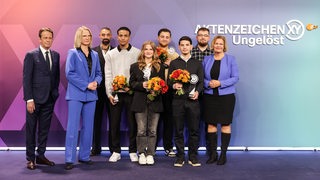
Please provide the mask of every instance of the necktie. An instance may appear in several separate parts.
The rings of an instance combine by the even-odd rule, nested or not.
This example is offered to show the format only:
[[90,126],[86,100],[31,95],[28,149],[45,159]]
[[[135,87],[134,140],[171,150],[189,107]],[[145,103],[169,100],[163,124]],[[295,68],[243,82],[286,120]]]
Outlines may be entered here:
[[49,55],[49,51],[46,51],[45,54],[46,54],[45,58],[47,65],[50,71],[50,61],[48,53]]

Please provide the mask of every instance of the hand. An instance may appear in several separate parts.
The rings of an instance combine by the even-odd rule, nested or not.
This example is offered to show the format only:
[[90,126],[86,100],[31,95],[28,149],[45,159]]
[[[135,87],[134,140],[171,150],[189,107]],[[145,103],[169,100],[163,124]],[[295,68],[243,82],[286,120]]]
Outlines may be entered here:
[[172,59],[168,57],[164,63],[168,65],[169,66],[172,60],[170,60]]
[[151,95],[156,96],[156,93],[152,90],[151,89],[150,94],[153,94]]
[[91,90],[96,90],[98,86],[98,83],[96,81],[92,81],[94,82],[89,83],[87,88]]
[[114,97],[112,96],[110,96],[108,97],[111,104],[114,105],[118,102],[116,102],[114,101]]
[[130,91],[130,88],[129,87],[125,87],[124,90],[126,92]]
[[195,91],[192,98],[191,96],[190,99],[194,100],[198,99],[199,95],[199,92],[197,91]]
[[144,81],[142,85],[143,85],[143,88],[147,89],[148,87],[148,82],[146,81]]
[[31,102],[27,102],[27,110],[31,115],[35,110],[35,105],[34,101],[29,101]]
[[221,85],[220,81],[216,80],[214,80],[212,79],[209,83],[209,87],[214,88],[219,87]]
[[180,83],[174,83],[173,85],[173,89],[179,90],[182,89],[183,85]]

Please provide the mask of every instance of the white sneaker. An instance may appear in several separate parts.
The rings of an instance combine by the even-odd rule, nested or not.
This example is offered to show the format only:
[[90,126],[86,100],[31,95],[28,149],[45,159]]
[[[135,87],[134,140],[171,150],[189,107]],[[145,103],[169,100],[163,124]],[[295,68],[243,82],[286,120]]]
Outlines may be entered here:
[[169,150],[165,150],[165,155],[169,157],[176,157],[176,155],[174,151],[172,150],[174,149],[167,149]]
[[131,162],[138,162],[138,157],[136,153],[129,153],[130,158]]
[[112,152],[114,153],[110,156],[109,161],[110,162],[116,162],[121,159],[121,157],[120,153]]
[[140,165],[145,165],[147,162],[146,158],[144,154],[145,153],[141,153],[139,156],[139,161],[138,161]]
[[154,159],[152,155],[148,155],[146,158],[146,163],[149,165],[153,165],[154,163]]

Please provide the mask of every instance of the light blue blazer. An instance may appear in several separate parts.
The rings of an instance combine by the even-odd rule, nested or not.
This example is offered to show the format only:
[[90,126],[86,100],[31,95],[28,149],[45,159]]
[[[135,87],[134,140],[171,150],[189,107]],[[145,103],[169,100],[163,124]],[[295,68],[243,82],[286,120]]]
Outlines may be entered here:
[[98,99],[96,90],[94,91],[87,89],[89,83],[95,81],[96,81],[99,85],[102,79],[102,75],[99,62],[99,58],[97,52],[92,50],[90,51],[92,59],[92,65],[91,76],[89,73],[88,64],[85,56],[80,50],[74,49],[70,49],[68,52],[65,71],[67,80],[68,80],[68,85],[66,95],[66,100],[77,100],[83,102],[94,101]]
[[[222,86],[218,87],[219,95],[225,95],[235,93],[235,84],[238,82],[239,78],[239,73],[238,68],[235,57],[227,54],[226,53],[222,60],[221,58],[220,72],[218,80],[220,81],[221,85]],[[208,94],[212,94],[213,93],[212,88],[209,87],[209,83],[211,79],[211,77],[210,72],[214,62],[214,58],[213,55],[209,55],[211,56],[205,56],[203,62],[202,62],[204,73],[204,93]]]

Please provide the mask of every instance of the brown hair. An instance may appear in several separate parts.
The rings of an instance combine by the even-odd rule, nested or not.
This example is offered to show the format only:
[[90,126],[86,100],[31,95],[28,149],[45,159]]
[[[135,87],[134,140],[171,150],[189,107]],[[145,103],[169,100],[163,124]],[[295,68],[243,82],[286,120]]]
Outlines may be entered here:
[[153,55],[151,64],[154,69],[156,69],[157,72],[159,72],[160,68],[160,61],[158,57],[155,43],[151,41],[145,41],[142,46],[141,49],[141,51],[138,57],[138,65],[140,70],[143,70],[147,64],[146,65],[144,54],[144,50],[147,45],[151,45],[152,49],[154,53]]
[[53,30],[47,27],[43,27],[45,28],[41,28],[39,31],[38,35],[41,40],[42,32],[46,31],[51,33],[53,38]]
[[202,27],[197,30],[197,35],[199,32],[200,31],[207,31],[210,36],[210,30],[209,29],[205,27]]

